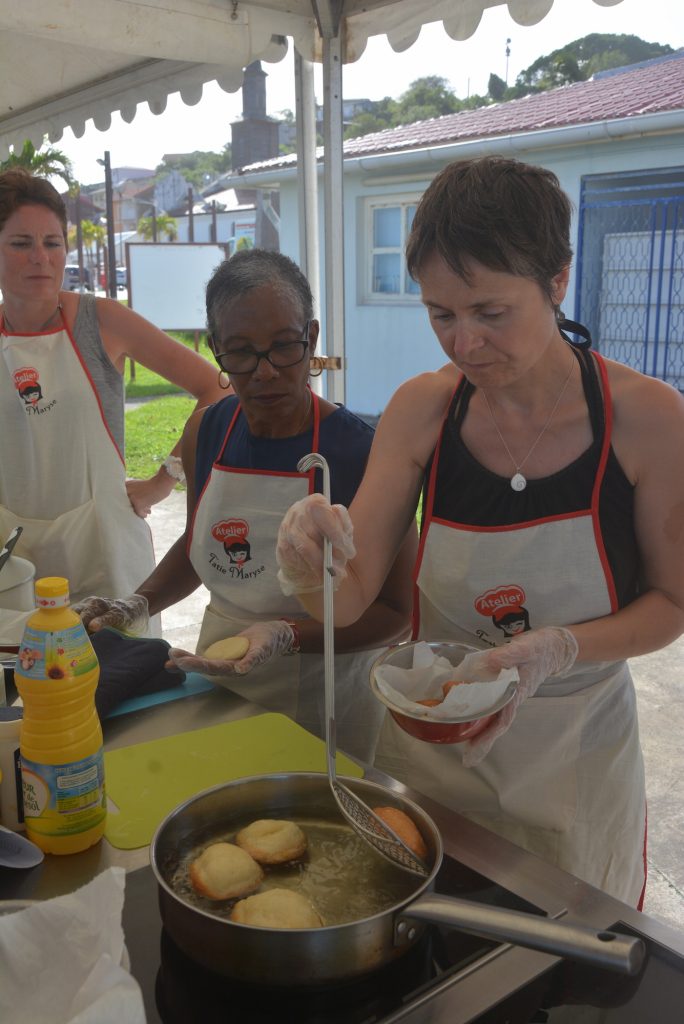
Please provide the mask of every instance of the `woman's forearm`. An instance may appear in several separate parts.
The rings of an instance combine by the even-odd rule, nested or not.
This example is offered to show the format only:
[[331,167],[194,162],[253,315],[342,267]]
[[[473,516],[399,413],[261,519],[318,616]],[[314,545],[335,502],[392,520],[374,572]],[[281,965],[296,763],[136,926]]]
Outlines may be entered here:
[[[403,611],[389,606],[379,599],[372,604],[362,616],[352,625],[334,630],[334,650],[338,653],[384,647],[408,638],[410,631],[410,618]],[[323,653],[323,625],[312,618],[297,621],[302,653]]]
[[684,633],[684,611],[668,597],[660,591],[652,589],[615,614],[594,620],[569,626],[579,645],[578,661],[589,662],[619,660],[646,654],[665,647]]

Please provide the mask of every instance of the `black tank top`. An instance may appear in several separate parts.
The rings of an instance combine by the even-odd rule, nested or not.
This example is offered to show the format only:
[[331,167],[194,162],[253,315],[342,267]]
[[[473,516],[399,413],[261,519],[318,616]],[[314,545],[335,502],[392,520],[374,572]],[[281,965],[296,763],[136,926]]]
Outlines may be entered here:
[[[451,522],[478,527],[509,526],[587,510],[591,505],[592,493],[599,464],[605,429],[605,411],[595,359],[589,351],[573,347],[573,351],[580,364],[583,386],[591,423],[593,438],[591,445],[572,463],[548,477],[530,480],[522,492],[511,489],[509,478],[493,473],[475,459],[461,439],[461,427],[474,389],[464,376],[456,389],[444,427],[436,477],[433,517]],[[627,479],[611,446],[599,495],[599,521],[608,564],[614,579],[619,606],[624,606],[634,600],[638,593],[639,561],[634,526],[634,488]],[[425,481],[429,478],[434,453],[426,469]]]

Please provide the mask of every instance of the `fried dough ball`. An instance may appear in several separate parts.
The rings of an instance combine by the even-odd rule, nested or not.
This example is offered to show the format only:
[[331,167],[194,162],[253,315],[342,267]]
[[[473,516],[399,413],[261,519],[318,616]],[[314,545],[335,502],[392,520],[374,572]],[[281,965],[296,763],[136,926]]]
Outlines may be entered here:
[[306,897],[296,891],[280,888],[275,888],[239,901],[232,910],[230,920],[238,923],[267,928],[288,929],[304,929],[321,927],[323,923],[320,916]]
[[437,706],[442,703],[442,700],[437,698],[427,698],[416,701],[416,703],[429,707],[433,707]]
[[257,889],[263,878],[263,871],[257,862],[245,851],[234,844],[219,842],[209,846],[190,864],[189,871],[190,880],[196,891],[212,900],[224,900],[247,895]]
[[281,864],[300,858],[307,850],[307,837],[296,823],[286,820],[261,819],[252,823],[236,834],[235,843],[261,864]]
[[211,645],[204,653],[203,657],[210,659],[223,660],[235,660],[240,659],[246,654],[250,644],[249,639],[243,636],[232,636],[216,642]]
[[395,832],[408,848],[422,860],[427,860],[428,854],[428,849],[416,825],[406,813],[396,808],[387,806],[373,808],[373,812],[380,818]]
[[465,682],[461,680],[449,680],[442,684],[442,691],[445,698],[452,688],[458,686],[465,685]]

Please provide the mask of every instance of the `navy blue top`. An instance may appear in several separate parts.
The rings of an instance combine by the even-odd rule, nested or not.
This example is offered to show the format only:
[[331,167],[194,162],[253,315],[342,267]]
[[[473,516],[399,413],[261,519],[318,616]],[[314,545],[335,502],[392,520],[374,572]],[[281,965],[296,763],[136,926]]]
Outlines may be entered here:
[[[331,502],[349,506],[363,476],[374,433],[373,428],[341,405],[326,418],[321,418],[319,433],[319,451],[329,464],[331,483]],[[271,471],[296,471],[298,460],[312,451],[313,428],[292,437],[280,438],[256,437],[250,433],[245,415],[239,415],[220,461],[221,465],[244,469]],[[199,428],[196,452],[196,495],[200,495],[214,463],[217,459],[227,430],[240,400],[232,394],[206,409]],[[322,474],[316,471],[316,491],[322,491]]]

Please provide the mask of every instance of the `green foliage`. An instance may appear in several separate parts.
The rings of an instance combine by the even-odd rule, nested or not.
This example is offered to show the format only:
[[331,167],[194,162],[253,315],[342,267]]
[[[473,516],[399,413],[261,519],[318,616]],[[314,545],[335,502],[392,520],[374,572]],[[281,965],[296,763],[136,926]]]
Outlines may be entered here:
[[495,74],[491,72],[488,82],[488,94],[493,101],[497,102],[503,100],[507,87],[505,81]]
[[30,140],[26,140],[20,150],[14,148],[7,159],[0,163],[0,171],[16,167],[23,167],[38,177],[60,177],[71,190],[75,185],[71,162],[68,156],[60,150],[50,146],[43,148],[45,141],[38,151]]
[[137,225],[137,231],[145,241],[152,241],[155,236],[155,227],[156,229],[156,236],[159,241],[166,237],[168,241],[175,241],[177,237],[177,223],[176,219],[166,214],[157,214],[154,218],[151,216],[141,217]]
[[160,178],[174,170],[179,171],[188,182],[198,189],[204,188],[207,183],[207,176],[212,180],[231,169],[231,144],[227,142],[220,153],[205,151],[193,151],[192,153],[174,154],[168,156],[156,167],[156,177]]
[[149,402],[141,403],[139,407],[127,411],[125,415],[126,455],[126,472],[129,477],[146,479],[156,473],[161,464],[178,440],[183,428],[195,405],[194,399],[184,396],[177,397],[167,396]]
[[[436,76],[428,76],[413,81],[409,88],[399,99],[397,110],[398,123],[412,123],[416,120],[432,118],[455,112],[459,109],[459,101],[450,87],[446,79]],[[416,117],[417,112],[420,116]]]
[[674,52],[671,46],[647,42],[636,36],[594,33],[570,43],[546,56],[542,56],[518,75],[516,80],[515,95],[523,95],[574,82],[589,79],[596,71],[625,66]]
[[[86,219],[81,221],[81,228],[83,243],[86,249],[91,252],[99,247],[105,246],[106,238],[106,229],[104,225],[96,224]],[[74,226],[68,230],[68,244],[71,250],[77,247],[77,228]]]

